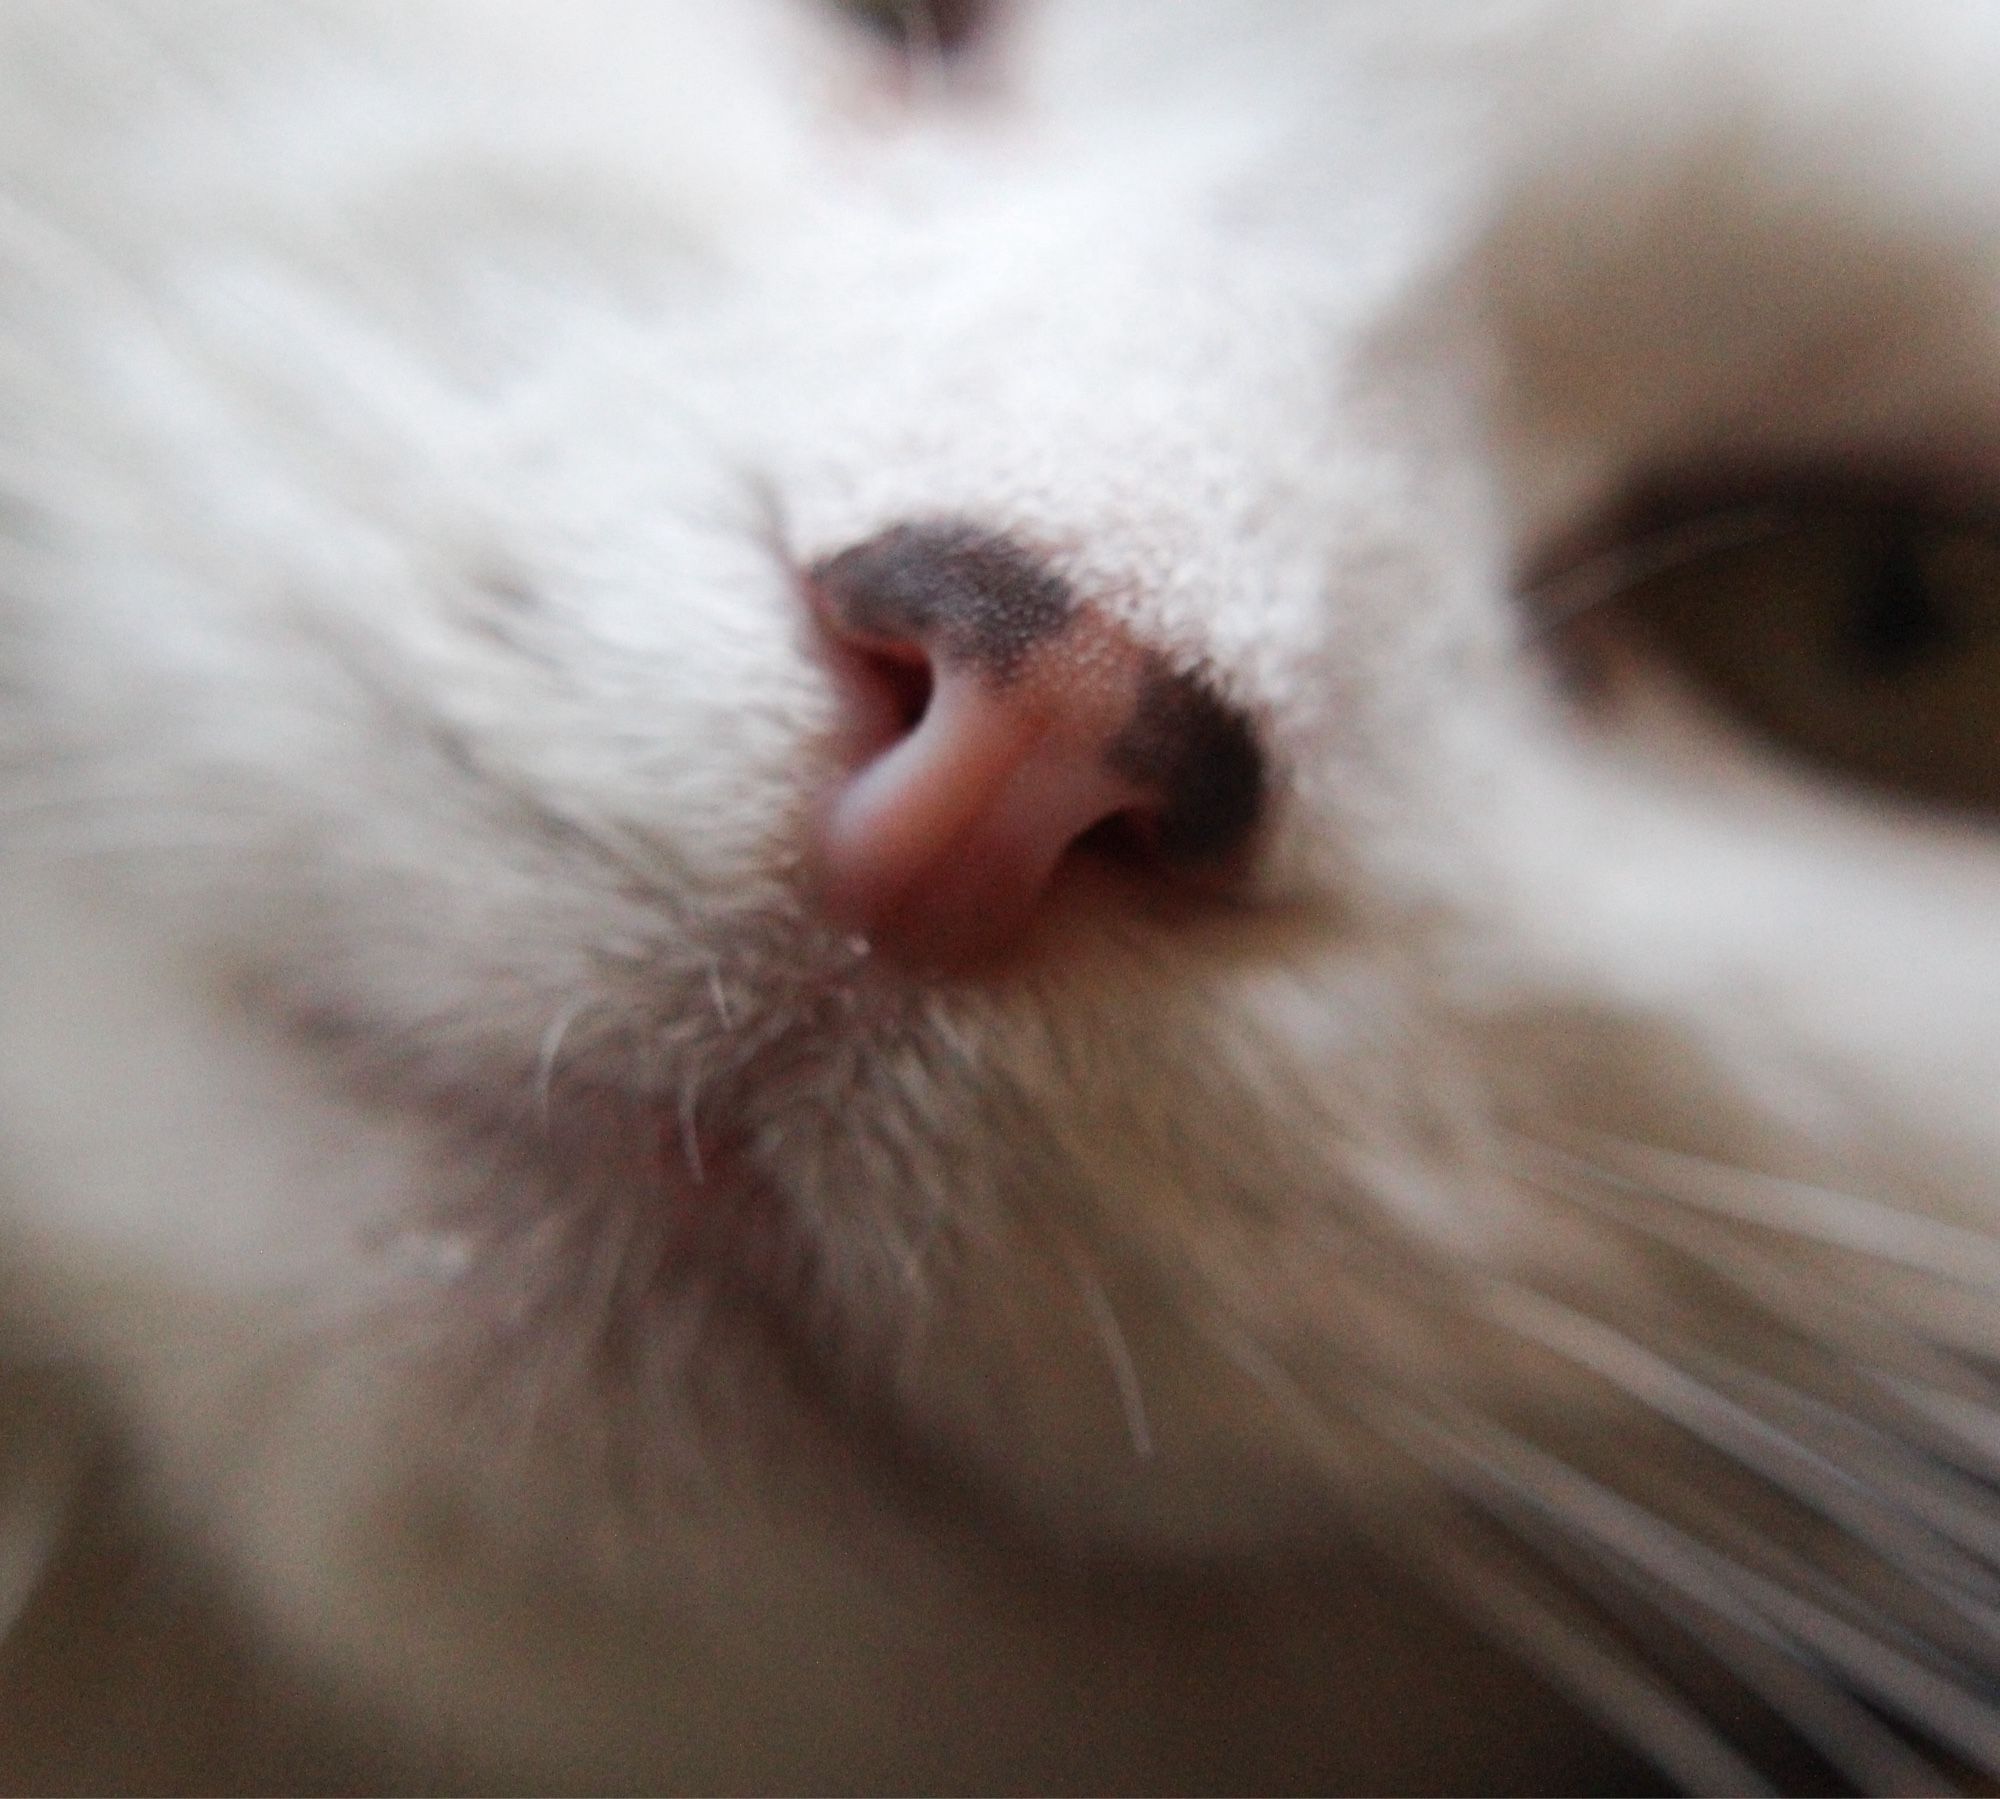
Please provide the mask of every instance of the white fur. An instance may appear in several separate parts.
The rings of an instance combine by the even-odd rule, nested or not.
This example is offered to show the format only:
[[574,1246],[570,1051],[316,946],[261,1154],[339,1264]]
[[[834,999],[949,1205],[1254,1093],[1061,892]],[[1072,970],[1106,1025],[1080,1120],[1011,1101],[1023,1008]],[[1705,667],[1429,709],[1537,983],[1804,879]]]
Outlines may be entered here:
[[[1987,831],[1823,786],[1661,700],[1608,722],[1563,699],[1517,592],[1535,566],[1638,478],[1719,467],[1866,463],[1977,488],[2000,448],[2000,34],[1986,9],[1054,0],[1013,10],[970,70],[898,92],[888,60],[807,6],[6,2],[0,24],[0,1264],[17,1363],[55,1368],[141,1473],[147,1506],[369,1738],[409,1733],[404,1780],[705,1786],[1589,1783],[1565,1712],[1394,1582],[1419,1577],[1688,1780],[1733,1783],[1741,1755],[1557,1594],[1507,1533],[1677,1621],[1874,1782],[1903,1768],[1849,1689],[2000,1766],[1986,1597],[2000,1138],[2000,854]],[[1283,781],[1246,903],[1194,921],[1071,891],[1020,970],[977,982],[905,976],[816,922],[805,838],[839,723],[794,594],[795,569],[901,519],[951,514],[1022,535],[1099,602],[1247,707]],[[1230,1597],[1206,1646],[1186,1621],[1212,1588]]]

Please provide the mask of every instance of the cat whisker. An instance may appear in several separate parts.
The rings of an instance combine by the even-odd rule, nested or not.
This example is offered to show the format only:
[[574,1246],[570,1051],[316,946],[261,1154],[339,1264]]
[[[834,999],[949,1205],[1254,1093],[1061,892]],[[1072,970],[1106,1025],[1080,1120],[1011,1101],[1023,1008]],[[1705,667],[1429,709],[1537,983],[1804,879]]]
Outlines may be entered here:
[[[1748,1474],[1833,1524],[1843,1547],[1835,1560],[1801,1559],[1752,1527],[1739,1506],[1725,1508],[1690,1475],[1678,1482],[1656,1469],[1653,1502],[1669,1501],[1711,1546],[1734,1541],[1739,1557],[1724,1560],[1730,1585],[1799,1653],[1979,1766],[1988,1766],[2000,1743],[2000,1720],[1986,1700],[2000,1676],[1995,1626],[2000,1534],[1984,1521],[1985,1486],[1958,1473],[1964,1436],[1979,1438],[1992,1410],[1953,1391],[1979,1379],[1956,1354],[1924,1340],[1916,1323],[1845,1293],[1840,1282],[1761,1282],[1755,1240],[1733,1238],[1722,1252],[1676,1224],[1698,1218],[1729,1232],[1770,1230],[1769,1208],[1734,1203],[1715,1210],[1636,1207],[1621,1196],[1643,1190],[1663,1202],[1689,1198],[1687,1179],[1661,1189],[1547,1146],[1529,1145],[1530,1181],[1677,1251],[1779,1329],[1774,1348],[1790,1343],[1825,1351],[1825,1365],[1842,1373],[1833,1393],[1808,1392],[1693,1342],[1657,1354],[1629,1334],[1524,1287],[1487,1308],[1501,1323],[1583,1363],[1656,1413],[1737,1462]],[[1880,1368],[1864,1348],[1908,1350],[1942,1385]],[[1877,1235],[1901,1215],[1857,1201],[1860,1222]],[[1797,1216],[1798,1191],[1777,1183],[1783,1223]],[[1990,1473],[1994,1446],[1989,1432],[1972,1465]],[[1852,1212],[1833,1231],[1844,1248],[1858,1233]],[[1766,1178],[1731,1170],[1759,1196]],[[1930,1272],[1935,1256],[1909,1258]]]
[[697,1188],[704,1187],[708,1182],[701,1145],[698,1118],[700,1095],[700,1075],[691,1067],[683,1076],[678,1094],[678,1132],[685,1165],[692,1184]]
[[1972,1451],[1983,1474],[1990,1480],[2000,1480],[2000,1410],[1915,1380],[1893,1376],[1881,1376],[1883,1383],[1927,1420],[1937,1426],[1960,1453]]
[[[1498,1552],[1473,1548],[1462,1536],[1432,1533],[1411,1559],[1437,1590],[1594,1717],[1666,1772],[1677,1788],[1696,1794],[1762,1794],[1774,1791],[1772,1784],[1686,1701],[1638,1665],[1603,1627],[1590,1621],[1545,1578],[1507,1568]],[[1937,1791],[1931,1783],[1912,1781],[1906,1784],[1878,1783],[1877,1791]]]
[[1871,1483],[1695,1375],[1685,1363],[1670,1362],[1608,1324],[1528,1289],[1495,1290],[1487,1300],[1489,1314],[1504,1327],[1593,1372],[1650,1410],[1736,1462],[1770,1486],[1841,1528],[1854,1543],[1867,1545],[1909,1575],[1928,1571],[1951,1593],[1968,1592],[1988,1604],[2000,1603],[2000,1579],[1888,1496],[1899,1489]]
[[1986,1508],[1986,1483],[1963,1472],[1948,1438],[1928,1431],[1926,1419],[1883,1376],[1862,1369],[1869,1410],[1842,1410],[1754,1369],[1737,1367],[1730,1374],[1740,1389],[1755,1397],[1771,1420],[1788,1417],[1829,1445],[1829,1455],[1877,1494],[1890,1494],[1938,1533],[1990,1567],[2000,1568],[2000,1529]]
[[1627,1165],[1600,1168],[1600,1176],[1637,1178],[1658,1194],[1737,1222],[1812,1241],[1959,1285],[2000,1294],[2000,1238],[1872,1199],[1801,1180],[1757,1172],[1691,1153],[1598,1133],[1595,1141]]
[[[1768,1374],[1732,1365],[1731,1378],[1739,1384],[1757,1384],[1794,1407],[1818,1407],[1822,1420],[1838,1419],[1852,1432],[1869,1432],[1905,1460],[1895,1469],[1895,1483],[1910,1481],[1909,1458],[1921,1458],[1922,1479],[1902,1487],[1908,1501],[1986,1558],[2000,1564],[2000,1527],[1987,1522],[1984,1484],[2000,1478],[2000,1413],[1979,1395],[1993,1396],[1992,1382],[1963,1358],[1837,1281],[1810,1276],[1729,1222],[1670,1203],[1639,1203],[1641,1191],[1629,1177],[1597,1172],[1566,1152],[1541,1150],[1524,1142],[1530,1153],[1521,1175],[1535,1187],[1691,1262],[1713,1289],[1725,1290],[1823,1353],[1828,1367],[1838,1370],[1837,1404],[1777,1382]],[[1843,1464],[1866,1452],[1852,1437],[1838,1452]],[[1855,1412],[1856,1399],[1867,1400],[1866,1418]]]
[[1632,1182],[1607,1172],[1596,1179],[1581,1179],[1577,1159],[1554,1151],[1525,1173],[1533,1185],[1692,1260],[1712,1287],[1727,1290],[1802,1346],[1818,1352],[1839,1377],[1811,1392],[1716,1351],[1677,1346],[1677,1354],[1706,1365],[1741,1396],[1758,1401],[1767,1421],[1785,1412],[1829,1446],[1821,1459],[1880,1492],[1891,1492],[1940,1532],[1988,1562],[2000,1565],[2000,1526],[1989,1521],[1985,1484],[2000,1474],[2000,1418],[1974,1395],[1991,1393],[1991,1383],[1961,1355],[1930,1341],[1913,1322],[1823,1276],[1811,1280],[1761,1245],[1734,1235],[1718,1246],[1681,1227],[1691,1221],[1673,1205],[1638,1207],[1627,1198]]
[[1084,1304],[1099,1339],[1117,1392],[1131,1446],[1136,1457],[1147,1460],[1154,1454],[1154,1439],[1136,1362],[1102,1281],[1088,1271],[1074,1253],[1066,1257],[1070,1277]]
[[1864,1631],[1821,1611],[1656,1514],[1500,1426],[1461,1411],[1442,1419],[1407,1411],[1411,1447],[1455,1492],[1558,1567],[1582,1562],[1577,1576],[1615,1610],[1621,1594],[1644,1609],[1633,1625],[1642,1643],[1658,1631],[1643,1613],[1656,1612],[1705,1649],[1819,1753],[1869,1791],[1936,1791],[1942,1778],[1910,1746],[1888,1732],[1826,1676],[1847,1680],[1933,1737],[1978,1757],[1994,1722],[1987,1709],[1959,1688],[1910,1662]]
[[[1602,1598],[1620,1591],[1671,1619],[1823,1756],[1872,1791],[1935,1791],[1941,1776],[1869,1707],[1906,1719],[1913,1731],[1984,1767],[2000,1752],[2000,1718],[1984,1697],[2000,1672],[1991,1621],[1997,1584],[1984,1532],[1961,1533],[1946,1474],[1940,1505],[1921,1505],[1931,1486],[1919,1452],[1899,1437],[1888,1401],[1849,1417],[1800,1397],[1788,1429],[1778,1394],[1750,1379],[1729,1383],[1735,1365],[1696,1344],[1657,1349],[1524,1283],[1489,1278],[1436,1300],[1585,1369],[1631,1401],[1725,1457],[1752,1483],[1750,1508],[1716,1498],[1697,1468],[1648,1460],[1652,1488],[1643,1504],[1428,1384],[1413,1392],[1352,1365],[1337,1373],[1338,1411],[1353,1414],[1558,1566],[1585,1559],[1579,1577]],[[1656,1754],[1664,1717],[1676,1737],[1691,1717],[1626,1654],[1560,1630],[1538,1653],[1574,1694]],[[1351,1469],[1358,1447],[1327,1408],[1265,1354],[1235,1357],[1324,1449],[1330,1473]],[[1755,1518],[1765,1504],[1804,1508],[1832,1526],[1848,1564],[1795,1555]],[[1828,1449],[1862,1435],[1888,1470],[1880,1479]],[[1581,1640],[1592,1642],[1583,1679],[1560,1665]],[[1531,1632],[1552,1630],[1545,1606],[1526,1621]],[[1419,1534],[1405,1545],[1420,1561],[1429,1547]]]
[[[1559,1591],[1545,1569],[1509,1569],[1496,1545],[1474,1548],[1463,1523],[1420,1488],[1392,1521],[1365,1507],[1358,1517],[1395,1557],[1546,1676],[1588,1712],[1650,1758],[1688,1791],[1711,1793],[1763,1792],[1773,1790],[1753,1764],[1715,1730],[1696,1706],[1653,1675],[1618,1638]],[[1512,1553],[1549,1561],[1550,1544],[1520,1530],[1520,1523],[1472,1473],[1469,1455],[1431,1412],[1430,1396],[1409,1397],[1352,1370],[1341,1389],[1354,1418],[1347,1431],[1336,1427],[1325,1406],[1265,1352],[1246,1342],[1232,1346],[1232,1359],[1287,1414],[1336,1479],[1349,1478],[1360,1450],[1353,1423],[1408,1458],[1448,1492],[1510,1531]],[[1826,1693],[1787,1671],[1773,1676],[1769,1647],[1738,1674],[1783,1716],[1826,1703]],[[1556,1562],[1573,1558],[1574,1548],[1559,1531],[1554,1542]],[[1860,1764],[1867,1748],[1864,1723],[1848,1759]],[[1908,1790],[1935,1790],[1933,1785],[1912,1780]],[[1854,1709],[1835,1695],[1835,1709]]]
[[536,1060],[533,1089],[540,1127],[545,1138],[550,1133],[552,1113],[552,1089],[562,1051],[572,1029],[579,1019],[594,1004],[589,995],[574,997],[560,1007],[543,1033]]
[[[1687,1203],[1686,1191],[1664,1189],[1568,1150],[1520,1137],[1513,1161],[1517,1174],[1535,1188],[1701,1266],[1704,1278],[1741,1296],[1745,1302],[1790,1321],[1795,1329],[1825,1346],[1838,1360],[1861,1368],[1900,1369],[1903,1375],[1966,1395],[2000,1401],[2000,1388],[1954,1351],[1921,1334],[1849,1283],[1829,1279],[1824,1268],[1805,1268],[1787,1254],[1782,1236],[1742,1221],[1735,1212]],[[2000,1478],[2000,1452],[1986,1458],[1994,1477]]]

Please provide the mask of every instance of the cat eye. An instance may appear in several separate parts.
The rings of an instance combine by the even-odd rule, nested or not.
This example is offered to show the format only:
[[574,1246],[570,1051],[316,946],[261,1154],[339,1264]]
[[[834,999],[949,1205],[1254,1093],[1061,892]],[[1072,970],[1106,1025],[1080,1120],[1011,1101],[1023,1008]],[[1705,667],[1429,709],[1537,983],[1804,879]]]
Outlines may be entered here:
[[914,55],[949,55],[964,48],[983,25],[994,6],[994,0],[835,0],[836,9]]
[[1613,560],[1620,571],[1610,605],[1588,609],[1615,618],[1619,640],[1646,660],[1666,663],[1719,709],[1782,751],[1861,782],[1925,802],[2000,812],[2000,520],[1944,514],[1905,502],[1835,497],[1729,506],[1681,516],[1629,537]]

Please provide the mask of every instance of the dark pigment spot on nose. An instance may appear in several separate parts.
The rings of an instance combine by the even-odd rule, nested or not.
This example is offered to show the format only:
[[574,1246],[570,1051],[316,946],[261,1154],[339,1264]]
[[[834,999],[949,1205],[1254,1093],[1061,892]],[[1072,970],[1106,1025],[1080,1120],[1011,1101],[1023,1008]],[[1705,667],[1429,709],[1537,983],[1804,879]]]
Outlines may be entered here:
[[1000,685],[1013,679],[1034,647],[1062,632],[1075,604],[1068,583],[1045,568],[1034,554],[1008,538],[967,523],[948,520],[895,526],[815,566],[809,574],[833,612],[855,633],[888,641],[923,641],[953,665],[973,668]]
[[1151,787],[1164,799],[1154,827],[1154,845],[1168,860],[1190,862],[1220,858],[1242,845],[1260,815],[1265,781],[1263,758],[1248,720],[1195,677],[1173,671],[1164,661],[1150,658],[1132,716],[1105,753],[1110,767]]

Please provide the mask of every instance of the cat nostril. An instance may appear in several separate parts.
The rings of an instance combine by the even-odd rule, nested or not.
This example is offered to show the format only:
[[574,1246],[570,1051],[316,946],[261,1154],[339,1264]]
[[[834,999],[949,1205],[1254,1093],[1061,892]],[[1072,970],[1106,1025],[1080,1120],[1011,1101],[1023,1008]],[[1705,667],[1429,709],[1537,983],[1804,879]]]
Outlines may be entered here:
[[886,648],[847,643],[843,666],[861,712],[867,738],[886,741],[915,729],[929,708],[934,688],[934,675],[927,656]]
[[1019,544],[965,524],[902,525],[814,566],[807,579],[815,610],[851,680],[863,753],[836,781],[817,820],[815,852],[823,900],[833,919],[908,960],[936,964],[970,963],[1005,947],[1032,924],[1060,869],[1077,853],[1104,857],[1162,878],[1224,862],[1252,831],[1260,808],[1264,771],[1249,724],[1195,678],[1174,671],[1121,628],[1074,600],[1066,584]]

